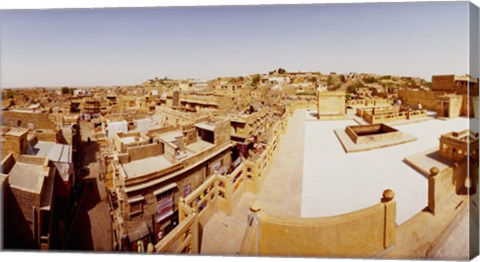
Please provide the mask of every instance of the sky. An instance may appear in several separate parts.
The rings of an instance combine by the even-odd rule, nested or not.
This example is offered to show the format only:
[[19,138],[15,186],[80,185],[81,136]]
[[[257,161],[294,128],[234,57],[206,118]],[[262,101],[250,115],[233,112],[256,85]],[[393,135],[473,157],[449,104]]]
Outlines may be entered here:
[[68,9],[46,10],[2,10],[0,14],[0,87],[123,85],[135,85],[156,77],[166,77],[178,79],[190,78],[207,80],[222,76],[236,76],[267,72],[280,67],[290,71],[318,71],[324,73],[335,72],[339,73],[360,72],[406,76],[419,76],[429,81],[434,74],[468,74],[468,2],[401,3],[270,5],[190,7]]

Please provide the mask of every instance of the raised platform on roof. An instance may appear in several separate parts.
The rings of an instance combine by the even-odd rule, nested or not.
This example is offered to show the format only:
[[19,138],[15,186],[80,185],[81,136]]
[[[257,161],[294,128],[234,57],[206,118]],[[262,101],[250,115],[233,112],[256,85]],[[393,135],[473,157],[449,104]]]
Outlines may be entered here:
[[[394,134],[394,136],[390,136],[382,140],[377,140],[373,139],[368,142],[361,142],[357,143],[350,137],[345,129],[336,129],[334,131],[337,137],[342,145],[344,149],[347,153],[363,151],[372,150],[385,147],[393,146],[409,142],[415,141],[416,138],[408,134],[396,130],[389,134]],[[358,127],[364,127],[363,125]],[[376,135],[372,135],[373,138]]]
[[415,154],[405,157],[405,162],[413,168],[424,175],[428,177],[430,174],[430,168],[436,166],[439,170],[441,172],[454,164],[455,162],[440,158],[438,147],[436,147],[431,149]]

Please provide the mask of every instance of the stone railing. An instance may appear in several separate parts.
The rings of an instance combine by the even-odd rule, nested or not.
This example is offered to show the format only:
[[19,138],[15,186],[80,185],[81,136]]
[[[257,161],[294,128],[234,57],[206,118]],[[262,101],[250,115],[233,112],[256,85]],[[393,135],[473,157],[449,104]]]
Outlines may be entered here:
[[388,99],[382,98],[376,98],[372,99],[354,99],[348,100],[346,101],[346,105],[352,107],[367,107],[384,106],[388,106],[393,104],[393,99],[387,98]]
[[247,160],[245,164],[246,180],[246,191],[256,194],[260,190],[267,172],[271,165],[273,157],[277,150],[280,139],[280,135],[284,132],[286,123],[279,123],[274,132],[272,137],[261,153],[255,158],[251,160]]
[[250,208],[247,231],[246,230],[240,252],[241,255],[266,256],[303,256],[346,257],[372,257],[393,245],[395,240],[395,234],[396,204],[393,191],[385,189],[381,202],[367,208],[336,216],[316,218],[286,217],[276,216],[262,212],[260,202],[254,202]]
[[364,120],[371,124],[375,124],[389,122],[414,119],[421,118],[423,118],[427,116],[427,110],[423,109],[424,110],[418,110],[404,111],[389,113],[374,114],[370,113],[364,111],[363,116]]
[[197,210],[193,209],[192,213],[184,219],[168,234],[160,241],[155,245],[155,249],[156,253],[174,253],[199,254],[199,240],[198,223],[198,219]]
[[198,220],[200,224],[204,225],[215,212],[217,210],[221,210],[227,214],[231,213],[232,208],[238,201],[245,190],[245,163],[242,163],[234,169],[232,173],[222,175],[215,173],[208,178],[205,182],[186,197],[179,200],[179,216],[180,222],[191,214],[193,209],[198,210]]
[[[230,173],[225,175],[221,175],[215,172],[200,186],[184,198],[180,197],[178,206],[179,220],[179,225],[155,246],[156,251],[162,253],[180,253],[185,252],[193,253],[198,252],[198,225],[203,226],[217,210],[223,211],[228,215],[230,215],[234,206],[237,204],[245,191],[256,193],[260,189],[262,182],[271,163],[272,158],[277,148],[280,139],[280,135],[284,132],[288,121],[286,113],[283,118],[273,127],[273,135],[263,152],[253,161],[246,160],[241,163]],[[197,238],[190,238],[186,242],[186,231],[193,235],[196,231]]]
[[179,220],[181,221],[192,214],[194,210],[198,210],[198,222],[203,225],[213,215],[217,208],[217,204],[216,202],[218,193],[215,187],[215,183],[218,178],[218,174],[212,174],[208,179],[186,197],[179,199]]
[[199,233],[198,229],[199,225],[203,226],[217,210],[221,210],[230,215],[232,207],[239,199],[244,191],[244,168],[245,164],[241,163],[232,173],[226,175],[222,175],[215,173],[208,178],[203,184],[184,198],[180,198],[178,207],[179,219],[179,225],[154,246],[157,253],[190,253],[194,254],[199,252]]
[[219,174],[215,186],[217,190],[218,194],[217,203],[217,209],[224,211],[228,215],[230,215],[233,208],[238,202],[245,191],[245,162],[242,162],[233,172],[224,176]]

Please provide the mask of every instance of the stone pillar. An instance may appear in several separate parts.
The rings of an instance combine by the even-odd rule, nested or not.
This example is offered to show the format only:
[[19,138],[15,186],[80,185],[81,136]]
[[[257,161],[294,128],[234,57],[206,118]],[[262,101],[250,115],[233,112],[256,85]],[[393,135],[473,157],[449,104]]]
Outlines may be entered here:
[[185,207],[185,201],[183,197],[179,197],[179,208],[178,206],[179,214],[179,223],[181,223],[185,218],[185,216],[186,218],[184,209]]
[[227,174],[226,176],[225,191],[225,197],[226,203],[225,207],[226,209],[225,211],[227,215],[231,215],[232,208],[233,204],[233,179],[231,176],[231,174]]
[[386,189],[383,193],[381,201],[383,204],[385,209],[384,230],[384,248],[387,248],[391,246],[395,243],[396,220],[396,202],[394,199],[394,192],[390,189]]
[[434,215],[437,207],[437,204],[435,200],[436,191],[435,184],[436,177],[438,174],[439,173],[439,169],[437,167],[433,167],[429,169],[430,173],[430,174],[428,178],[428,208]]
[[199,229],[198,214],[199,212],[198,207],[194,206],[192,209],[192,213],[191,215],[195,217],[191,226],[191,232],[192,236],[191,249],[192,254],[198,254],[199,252],[200,247],[199,246]]
[[154,245],[151,243],[150,242],[147,246],[147,253],[154,253]]
[[258,221],[261,210],[261,202],[258,200],[256,200],[250,205],[249,210],[249,211],[247,219],[248,221],[247,226],[250,227],[255,223],[259,224],[258,223]]
[[254,235],[252,243],[250,243],[251,248],[249,250],[254,251],[249,254],[258,256],[260,253],[260,229],[261,231],[260,224],[260,217],[262,208],[261,207],[261,203],[259,200],[255,200],[250,206],[249,210],[248,221],[248,227],[251,227],[256,231],[252,232],[256,235]]

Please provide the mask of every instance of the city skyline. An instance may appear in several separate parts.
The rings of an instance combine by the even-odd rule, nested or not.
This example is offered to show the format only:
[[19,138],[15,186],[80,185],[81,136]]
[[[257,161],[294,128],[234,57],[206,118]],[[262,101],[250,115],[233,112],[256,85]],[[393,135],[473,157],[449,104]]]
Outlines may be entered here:
[[166,77],[178,79],[189,78],[207,80],[222,76],[235,76],[267,72],[280,67],[293,71],[310,71],[347,73],[351,72],[422,77],[429,82],[431,75],[448,73],[465,74],[469,72],[468,63],[468,2],[438,2],[434,3],[397,3],[282,5],[189,7],[70,9],[46,10],[2,10],[1,65],[1,87],[116,85],[135,85],[156,77]]

